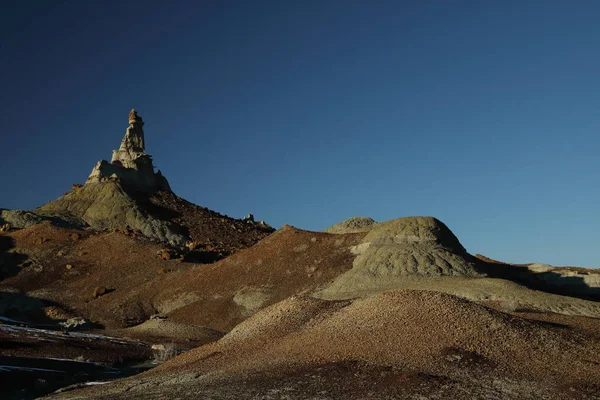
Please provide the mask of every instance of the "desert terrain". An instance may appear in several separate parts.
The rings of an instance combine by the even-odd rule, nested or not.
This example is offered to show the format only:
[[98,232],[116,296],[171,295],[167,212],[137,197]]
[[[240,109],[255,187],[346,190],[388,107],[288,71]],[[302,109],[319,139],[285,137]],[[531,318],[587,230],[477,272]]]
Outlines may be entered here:
[[430,216],[406,216],[379,223],[368,217],[353,217],[318,233],[286,225],[277,230],[252,216],[233,218],[186,201],[173,192],[160,172],[155,173],[145,152],[141,119],[132,109],[129,128],[111,163],[99,161],[85,184],[75,185],[60,198],[32,210],[0,210],[0,377],[3,398],[126,399],[212,398],[217,399],[598,399],[600,391],[600,274],[597,270],[532,263],[509,264],[468,251],[445,223]]

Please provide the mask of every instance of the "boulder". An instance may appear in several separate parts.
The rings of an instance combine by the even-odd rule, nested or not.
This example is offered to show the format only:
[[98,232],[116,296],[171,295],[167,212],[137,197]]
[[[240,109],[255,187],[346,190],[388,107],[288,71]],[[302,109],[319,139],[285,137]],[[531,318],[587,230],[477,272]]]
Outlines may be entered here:
[[93,297],[96,298],[100,297],[107,293],[107,288],[103,286],[99,286],[95,288],[93,292]]

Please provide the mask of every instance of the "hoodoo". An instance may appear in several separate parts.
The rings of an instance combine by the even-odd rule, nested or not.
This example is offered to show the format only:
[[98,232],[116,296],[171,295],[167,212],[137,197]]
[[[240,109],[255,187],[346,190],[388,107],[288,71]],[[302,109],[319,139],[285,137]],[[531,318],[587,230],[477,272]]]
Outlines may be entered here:
[[113,150],[112,158],[110,163],[105,160],[99,161],[93,169],[86,182],[87,183],[101,182],[110,179],[116,179],[120,180],[124,188],[135,191],[153,193],[159,190],[171,190],[167,180],[159,170],[155,173],[151,155],[147,154],[145,150],[145,143],[143,127],[144,123],[142,118],[138,115],[136,110],[132,109],[129,114],[129,125],[118,150]]

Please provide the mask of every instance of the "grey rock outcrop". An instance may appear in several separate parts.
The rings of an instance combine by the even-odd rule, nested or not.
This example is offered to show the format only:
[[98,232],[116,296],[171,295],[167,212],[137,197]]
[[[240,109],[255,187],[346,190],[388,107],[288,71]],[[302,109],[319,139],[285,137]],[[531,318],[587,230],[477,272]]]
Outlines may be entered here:
[[24,210],[0,210],[0,225],[5,224],[9,224],[12,228],[23,229],[43,222],[48,221],[54,225],[69,228],[82,229],[88,226],[82,219],[67,215],[62,215]]
[[77,219],[96,230],[112,230],[129,228],[139,232],[146,237],[177,246],[183,246],[190,238],[183,233],[180,226],[155,217],[139,199],[160,191],[171,191],[166,179],[159,171],[155,173],[151,157],[145,152],[144,122],[133,108],[129,114],[129,125],[118,150],[114,150],[110,163],[102,159],[94,168],[84,185],[74,185],[72,189],[63,196],[36,209],[34,213],[28,212],[19,219],[26,221],[17,227],[26,227],[42,221],[44,215],[51,215],[65,219]]
[[394,283],[410,277],[460,276],[465,277],[482,277],[476,269],[471,257],[456,237],[445,224],[433,217],[407,217],[376,224],[365,236],[362,243],[351,249],[356,256],[352,269],[341,275],[327,288],[326,292],[335,294],[382,290],[394,287]]
[[78,217],[96,230],[110,230],[128,227],[141,232],[144,236],[175,245],[182,246],[190,239],[185,235],[176,232],[180,229],[169,222],[158,219],[148,214],[124,189],[119,181],[113,180],[89,183],[81,187],[74,189],[57,199],[41,207],[36,211],[61,215]]
[[159,169],[155,174],[152,158],[145,150],[145,141],[143,127],[144,123],[141,117],[137,115],[136,110],[132,109],[129,114],[129,125],[118,149],[113,151],[111,161],[102,160],[98,162],[87,179],[86,184],[102,182],[111,179],[118,179],[127,190],[151,193],[161,190],[171,190],[167,180],[162,174]]
[[353,217],[336,224],[322,231],[325,232],[335,234],[355,233],[366,232],[370,231],[377,222],[371,218],[367,217],[362,217]]

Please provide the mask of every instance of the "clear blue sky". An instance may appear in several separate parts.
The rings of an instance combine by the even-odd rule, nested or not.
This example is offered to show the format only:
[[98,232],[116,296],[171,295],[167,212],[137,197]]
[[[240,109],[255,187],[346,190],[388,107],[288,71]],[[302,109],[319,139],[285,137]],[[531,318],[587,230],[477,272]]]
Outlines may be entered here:
[[493,1],[183,1],[56,1],[2,0],[0,4],[0,178],[0,208],[34,208],[63,194],[74,183],[83,183],[97,160],[109,158],[126,131],[128,110],[136,108],[145,121],[147,149],[180,197],[237,218],[250,212],[277,227],[285,223],[316,231],[349,217],[364,214],[380,221],[408,215],[433,215],[448,224],[469,251],[505,261],[600,267],[599,245],[600,149],[600,1]]

